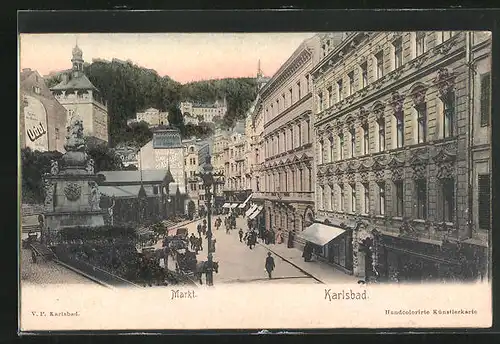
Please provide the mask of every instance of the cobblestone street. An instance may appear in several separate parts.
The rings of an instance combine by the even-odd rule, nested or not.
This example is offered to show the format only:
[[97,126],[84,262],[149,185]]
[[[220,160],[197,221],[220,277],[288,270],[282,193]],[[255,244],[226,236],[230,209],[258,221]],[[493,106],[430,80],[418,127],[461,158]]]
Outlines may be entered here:
[[[257,245],[251,250],[243,243],[239,243],[238,230],[241,226],[245,231],[244,219],[239,218],[238,223],[239,227],[235,230],[230,231],[230,234],[226,234],[224,226],[217,230],[213,229],[213,234],[216,241],[216,251],[213,256],[214,261],[219,261],[219,273],[214,275],[214,284],[223,283],[240,283],[244,282],[259,283],[278,283],[309,284],[320,283],[315,280],[284,260],[277,256],[273,255],[275,261],[276,267],[273,273],[273,279],[269,281],[264,266],[268,250],[261,245]],[[207,240],[204,238],[203,245],[204,250],[199,252],[197,258],[199,262],[207,259]],[[196,227],[199,221],[186,225],[189,231],[189,235],[194,232],[197,235]],[[212,225],[215,219],[216,218],[212,218]]]

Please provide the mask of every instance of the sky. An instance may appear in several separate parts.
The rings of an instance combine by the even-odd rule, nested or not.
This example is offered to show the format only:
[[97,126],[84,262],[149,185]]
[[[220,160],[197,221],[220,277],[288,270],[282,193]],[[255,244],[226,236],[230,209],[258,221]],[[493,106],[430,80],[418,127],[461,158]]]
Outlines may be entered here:
[[303,40],[312,37],[315,33],[183,33],[111,34],[107,33],[77,34],[21,34],[19,44],[19,59],[20,69],[29,68],[36,70],[43,76],[53,72],[71,68],[71,52],[77,41],[83,53],[83,59],[91,64],[93,58],[129,60],[142,67],[156,70],[161,77],[166,75],[179,82],[184,83],[192,81],[230,77],[251,77],[256,75],[259,58],[261,62],[261,68],[266,76],[272,76],[291,55]]

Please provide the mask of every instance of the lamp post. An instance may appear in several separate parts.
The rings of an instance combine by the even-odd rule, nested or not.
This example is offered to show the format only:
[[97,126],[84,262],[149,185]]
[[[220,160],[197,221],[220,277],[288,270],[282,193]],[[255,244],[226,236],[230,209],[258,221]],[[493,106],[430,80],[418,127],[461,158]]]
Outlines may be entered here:
[[200,173],[194,175],[202,180],[205,191],[205,198],[207,209],[207,239],[208,239],[207,272],[206,276],[207,280],[206,282],[208,286],[213,286],[213,258],[212,253],[213,251],[212,242],[211,213],[212,201],[211,187],[218,183],[219,178],[223,177],[223,174],[219,172],[213,172],[213,167],[211,163],[211,157],[212,156],[208,155],[205,160]]

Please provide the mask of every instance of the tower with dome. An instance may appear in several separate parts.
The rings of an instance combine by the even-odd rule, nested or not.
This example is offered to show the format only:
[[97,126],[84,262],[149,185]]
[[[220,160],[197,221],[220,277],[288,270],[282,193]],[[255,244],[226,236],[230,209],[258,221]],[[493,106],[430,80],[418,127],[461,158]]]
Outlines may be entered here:
[[83,123],[83,130],[84,136],[88,138],[90,142],[94,142],[98,144],[107,144],[109,140],[108,121],[108,112],[106,103],[99,91],[92,83],[84,73],[84,66],[83,53],[77,43],[72,51],[72,69],[63,73],[61,82],[50,89],[57,100],[66,110],[67,114],[67,123],[69,124],[72,119],[80,119]]

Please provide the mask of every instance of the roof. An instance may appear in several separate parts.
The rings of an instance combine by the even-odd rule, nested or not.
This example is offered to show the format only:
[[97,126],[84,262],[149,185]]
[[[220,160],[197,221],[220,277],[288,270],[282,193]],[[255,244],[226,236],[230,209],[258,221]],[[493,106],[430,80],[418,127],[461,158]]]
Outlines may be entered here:
[[68,75],[68,80],[63,80],[58,84],[52,87],[51,90],[56,90],[77,89],[83,89],[87,90],[90,89],[97,90],[97,89],[91,82],[87,77],[85,74],[81,73],[76,77],[70,74],[66,74]]
[[[98,173],[103,174],[106,178],[105,183],[114,182],[114,183],[127,182],[136,182],[141,180],[141,170],[135,170],[131,171],[102,171]],[[154,182],[162,183],[167,174],[167,170],[142,170],[142,181],[148,183]]]
[[[141,185],[128,185],[124,186],[99,186],[98,188],[100,193],[110,197],[113,196],[116,198],[126,199],[129,198],[137,198],[141,187]],[[144,188],[148,197],[154,196],[153,190],[153,186],[145,185]]]
[[185,195],[186,194],[186,190],[185,186],[179,183],[174,183],[169,185],[169,195],[171,196],[175,196],[177,191],[177,186],[179,189],[179,191],[181,195]]
[[299,233],[299,236],[303,238],[307,241],[311,242],[320,246],[323,246],[327,244],[331,241],[345,232],[345,230],[339,227],[331,226],[319,223],[314,223],[308,227],[303,231]]

